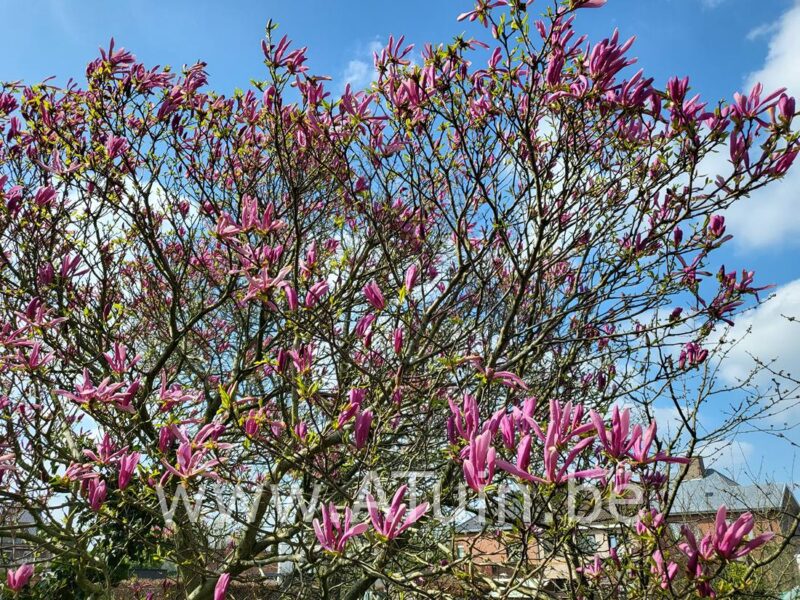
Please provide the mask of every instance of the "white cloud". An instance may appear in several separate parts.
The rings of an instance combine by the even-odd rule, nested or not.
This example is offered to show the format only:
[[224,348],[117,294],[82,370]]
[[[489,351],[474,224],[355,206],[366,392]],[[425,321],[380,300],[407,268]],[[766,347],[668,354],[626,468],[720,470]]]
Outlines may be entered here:
[[753,455],[754,447],[752,443],[736,440],[721,440],[704,445],[698,449],[697,454],[703,457],[705,468],[712,468],[738,480],[742,480],[751,477],[751,473],[743,473],[743,469],[752,463],[751,459]]
[[[762,249],[772,246],[787,245],[794,246],[800,242],[800,162],[792,167],[784,178],[752,193],[749,198],[744,198],[736,202],[726,213],[728,231],[735,235],[734,242],[737,247],[745,249]],[[722,172],[731,172],[729,166]]]
[[800,324],[789,322],[786,317],[800,317],[800,278],[777,289],[772,297],[754,309],[736,317],[735,326],[731,332],[739,341],[732,349],[724,363],[722,374],[730,382],[745,378],[753,366],[752,355],[764,361],[773,361],[772,367],[800,376],[800,355],[797,351],[798,346],[797,341],[800,334]]
[[[787,317],[800,318],[800,278],[776,289],[774,296],[756,308],[736,317],[734,329],[726,331],[725,336],[735,341],[721,366],[720,374],[725,381],[733,385],[747,378],[756,365],[755,358],[768,365],[774,371],[781,371],[796,378],[800,378],[800,354],[797,341],[800,334],[800,322],[790,321]],[[772,422],[800,424],[800,404],[792,394],[770,413],[775,413]],[[766,394],[772,383],[772,376],[765,372],[755,377],[754,382],[763,387]]]
[[680,411],[675,407],[666,406],[664,407],[653,407],[653,418],[657,424],[659,437],[663,440],[672,440],[681,429],[683,425],[683,421]]
[[355,59],[348,62],[348,64],[342,76],[344,84],[351,84],[351,86],[358,88],[369,82],[371,72],[370,67],[364,60],[355,60]]
[[767,92],[782,87],[787,87],[790,94],[795,95],[800,95],[800,71],[797,67],[797,58],[800,53],[800,2],[795,2],[794,6],[780,17],[778,22],[774,24],[775,33],[769,43],[768,55],[762,68],[748,75],[747,80],[748,88],[758,82],[762,83]]
[[[730,232],[736,236],[735,242],[740,249],[755,249],[787,244],[796,245],[800,239],[800,210],[796,210],[800,202],[800,165],[794,165],[783,179],[756,191],[750,197],[737,202],[726,214]],[[774,23],[757,27],[748,33],[747,38],[752,39],[771,34],[767,56],[762,67],[746,76],[744,90],[749,91],[755,83],[762,82],[766,93],[785,86],[790,94],[800,97],[800,71],[797,67],[797,58],[800,54],[800,0]],[[721,164],[720,172],[730,172],[730,165]],[[727,155],[718,154],[715,161],[727,161]]]
[[365,46],[358,48],[355,58],[351,59],[348,63],[341,76],[342,82],[342,89],[348,83],[356,90],[363,88],[370,84],[374,78],[375,72],[373,58],[373,54],[380,51],[383,46],[377,38]]
[[[763,249],[778,246],[783,247],[800,245],[800,210],[796,210],[800,203],[800,162],[797,162],[783,178],[755,191],[748,197],[738,199],[725,213],[727,232],[734,235],[733,243],[739,251]],[[701,172],[714,178],[718,175],[729,175],[733,169],[729,159],[729,150],[727,144],[718,151],[705,156],[701,164]]]
[[748,41],[754,41],[771,34],[777,31],[780,26],[779,20],[771,23],[764,23],[757,26],[752,29],[747,33],[746,37]]

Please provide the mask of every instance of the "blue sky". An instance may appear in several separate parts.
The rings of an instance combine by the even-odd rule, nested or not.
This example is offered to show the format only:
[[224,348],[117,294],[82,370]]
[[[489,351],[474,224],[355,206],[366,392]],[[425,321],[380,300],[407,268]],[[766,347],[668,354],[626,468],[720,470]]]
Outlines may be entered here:
[[[0,79],[37,81],[54,74],[61,83],[70,77],[81,78],[86,63],[97,55],[97,49],[112,37],[146,63],[178,66],[201,59],[207,62],[211,87],[227,93],[262,75],[260,44],[267,18],[273,18],[295,43],[308,46],[312,71],[330,75],[341,83],[346,79],[363,80],[369,75],[372,45],[403,33],[414,43],[448,41],[455,33],[479,31],[476,25],[455,22],[455,15],[472,8],[471,0],[406,0],[399,2],[367,0],[239,1],[177,0],[104,1],[96,0],[0,0],[5,26],[0,41]],[[638,35],[633,54],[639,57],[639,64],[662,85],[670,75],[689,75],[694,89],[710,101],[731,97],[733,92],[761,78],[769,89],[785,84],[795,96],[800,94],[800,0],[611,0],[603,10],[582,10],[576,27],[598,41],[618,26],[623,36]],[[800,236],[800,167],[782,183],[758,194],[728,215],[729,231],[737,237],[724,258],[727,267],[756,269],[759,282],[776,284],[777,298],[771,303],[741,318],[742,325],[752,325],[754,333],[734,354],[730,374],[746,367],[748,351],[777,359],[779,366],[800,374],[800,353],[793,328],[782,321],[780,314],[800,315],[800,266],[797,259]],[[800,454],[761,436],[750,436],[722,453],[722,465],[731,467],[742,457],[762,473],[786,481],[800,481]],[[800,444],[800,430],[787,434]],[[795,407],[792,418],[800,423],[800,408]]]

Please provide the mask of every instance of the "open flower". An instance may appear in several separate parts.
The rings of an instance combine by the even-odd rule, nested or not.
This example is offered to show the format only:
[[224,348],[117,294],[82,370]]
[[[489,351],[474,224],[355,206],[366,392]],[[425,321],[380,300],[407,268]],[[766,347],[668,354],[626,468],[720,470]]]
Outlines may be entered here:
[[[497,460],[497,466],[513,475],[530,482],[561,484],[571,479],[580,478],[597,478],[605,476],[604,468],[594,468],[570,472],[570,468],[584,450],[592,446],[595,440],[594,436],[583,437],[593,428],[592,424],[582,423],[584,411],[581,405],[573,406],[569,401],[563,405],[554,400],[550,404],[550,420],[544,435],[536,423],[532,422],[532,430],[543,444],[543,460],[544,472],[542,476],[534,475],[528,472],[531,459],[532,433],[523,437],[517,450],[516,465],[503,460]],[[582,438],[578,442],[568,448],[569,442],[574,438]],[[561,455],[568,449],[565,457]]]
[[343,552],[349,539],[362,534],[368,529],[368,523],[362,523],[352,526],[352,512],[349,507],[345,508],[344,521],[342,521],[334,503],[322,507],[322,523],[317,519],[313,519],[313,525],[316,536],[322,547],[330,552],[339,554]]
[[491,447],[492,433],[489,429],[475,437],[471,442],[467,449],[468,450],[467,457],[463,464],[464,475],[467,483],[474,490],[480,492],[486,485],[490,484],[494,475],[496,462],[496,453],[495,449]]
[[213,468],[220,464],[221,460],[217,459],[208,460],[204,462],[207,450],[201,449],[193,451],[191,442],[185,441],[181,443],[177,452],[177,462],[175,466],[169,464],[166,460],[162,458],[162,463],[170,474],[174,475],[181,479],[188,479],[197,476],[208,477],[214,479],[218,479],[218,475],[213,472]]
[[745,537],[752,531],[754,524],[754,519],[752,514],[748,512],[741,515],[733,523],[729,524],[726,519],[727,513],[726,505],[722,505],[717,512],[714,531],[705,535],[699,543],[689,527],[683,526],[681,530],[686,541],[678,545],[680,549],[687,557],[686,569],[690,578],[702,580],[696,583],[697,590],[702,595],[708,596],[714,592],[703,578],[705,571],[704,562],[712,560],[715,556],[723,560],[730,561],[743,557],[775,537],[773,533],[767,532],[745,541]]
[[713,546],[718,556],[727,560],[739,559],[775,537],[773,533],[769,532],[759,535],[750,540],[743,543],[744,539],[752,530],[754,526],[754,518],[752,513],[744,513],[735,521],[729,525],[726,520],[727,510],[726,506],[722,505],[717,512],[715,524],[715,531],[713,537]]
[[388,511],[384,513],[380,511],[374,498],[370,493],[366,497],[367,506],[373,526],[378,534],[386,540],[394,539],[419,520],[427,511],[429,507],[427,502],[419,505],[406,516],[407,506],[402,501],[408,488],[404,484],[396,492]]

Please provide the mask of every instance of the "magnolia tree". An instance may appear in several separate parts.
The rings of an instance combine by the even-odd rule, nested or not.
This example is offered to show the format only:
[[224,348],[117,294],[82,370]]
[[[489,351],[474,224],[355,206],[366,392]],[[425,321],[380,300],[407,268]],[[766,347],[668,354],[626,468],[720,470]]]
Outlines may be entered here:
[[[207,90],[203,62],[181,71],[147,67],[113,44],[87,67],[85,85],[5,84],[0,95],[0,312],[1,501],[30,515],[33,524],[4,523],[3,531],[29,547],[27,562],[8,571],[4,594],[46,597],[108,597],[135,565],[174,565],[171,593],[192,599],[223,598],[241,582],[283,573],[278,588],[291,597],[355,599],[377,589],[394,598],[454,598],[562,593],[574,597],[651,597],[724,596],[748,589],[785,544],[752,533],[753,516],[728,519],[722,507],[712,532],[667,527],[687,456],[779,410],[787,389],[761,393],[751,377],[732,389],[718,379],[724,327],[764,289],[750,272],[722,268],[713,258],[728,241],[723,211],[786,173],[800,148],[792,125],[796,103],[781,90],[754,90],[713,105],[691,93],[688,79],[670,79],[663,90],[632,64],[630,39],[591,41],[573,32],[573,14],[605,3],[589,0],[531,7],[520,0],[483,1],[458,19],[474,22],[474,35],[416,52],[395,38],[375,56],[376,80],[364,91],[346,86],[342,94],[306,67],[306,52],[266,27],[263,80],[229,98]],[[597,507],[619,540],[616,548],[598,553],[585,536]],[[500,538],[509,548],[501,576],[483,567],[478,541]],[[454,541],[466,514],[482,524],[460,551]],[[670,435],[657,435],[656,409],[671,409]],[[715,428],[701,422],[710,398],[717,404]],[[722,391],[737,400],[721,411]]]

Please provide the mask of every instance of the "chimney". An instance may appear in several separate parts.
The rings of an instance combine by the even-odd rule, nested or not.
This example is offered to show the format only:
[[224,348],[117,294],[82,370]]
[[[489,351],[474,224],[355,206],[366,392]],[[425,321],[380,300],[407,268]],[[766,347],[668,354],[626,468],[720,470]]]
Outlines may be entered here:
[[702,479],[705,475],[705,470],[703,458],[700,456],[695,456],[690,459],[690,463],[688,465],[685,480]]

